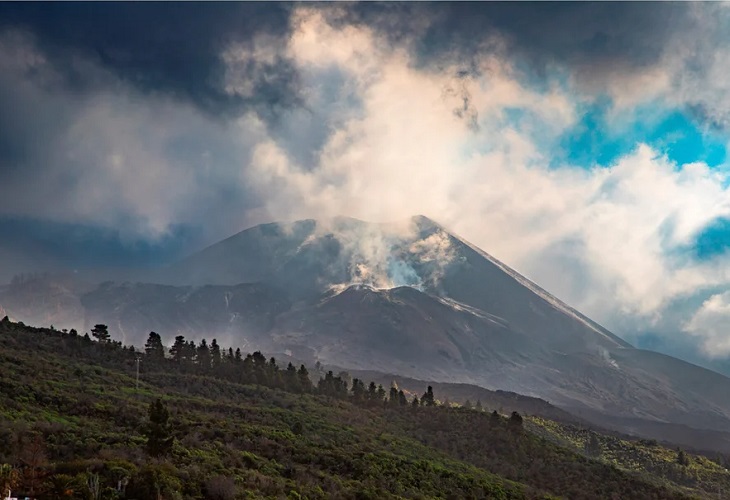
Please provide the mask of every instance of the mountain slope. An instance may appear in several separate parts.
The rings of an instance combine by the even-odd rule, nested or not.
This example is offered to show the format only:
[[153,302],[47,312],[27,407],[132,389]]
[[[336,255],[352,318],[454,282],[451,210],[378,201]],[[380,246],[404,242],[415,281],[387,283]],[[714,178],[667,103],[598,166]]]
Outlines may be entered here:
[[291,307],[288,299],[279,292],[263,284],[243,284],[228,286],[177,287],[166,285],[121,283],[117,284],[108,282],[101,285],[91,293],[83,294],[80,299],[85,309],[86,329],[97,323],[107,323],[119,339],[140,344],[150,331],[164,332],[169,339],[178,334],[190,337],[216,337],[220,340],[235,338],[241,341],[247,339],[255,341],[271,329],[277,316]]
[[[423,216],[399,223],[378,225],[347,218],[255,226],[235,235],[150,276],[150,280],[167,285],[108,283],[73,297],[48,293],[49,287],[37,287],[50,300],[35,299],[50,311],[54,296],[83,307],[84,329],[96,322],[108,323],[113,334],[140,345],[152,329],[168,340],[179,333],[196,339],[216,337],[271,352],[286,353],[308,362],[318,361],[354,369],[369,369],[427,380],[470,383],[536,397],[627,432],[656,424],[661,433],[671,432],[666,424],[725,432],[730,426],[730,379],[673,358],[634,348],[489,255]],[[12,292],[5,291],[0,303],[13,316],[24,319],[13,309]]]
[[406,372],[446,379],[462,378],[473,372],[496,376],[499,371],[514,372],[529,363],[539,363],[543,356],[542,349],[533,343],[522,333],[513,331],[500,318],[456,306],[451,302],[431,296],[410,287],[400,287],[387,290],[377,290],[365,285],[354,285],[340,292],[324,298],[313,306],[298,309],[280,316],[270,336],[270,350],[297,347],[311,350],[313,358],[354,368],[393,369],[400,373]]
[[441,282],[441,288],[446,296],[470,305],[484,311],[498,313],[509,320],[515,328],[527,331],[540,331],[541,335],[550,337],[553,347],[569,352],[589,348],[600,348],[630,347],[629,344],[561,301],[491,256],[456,236],[450,236],[453,246],[462,258],[459,266],[453,266]]

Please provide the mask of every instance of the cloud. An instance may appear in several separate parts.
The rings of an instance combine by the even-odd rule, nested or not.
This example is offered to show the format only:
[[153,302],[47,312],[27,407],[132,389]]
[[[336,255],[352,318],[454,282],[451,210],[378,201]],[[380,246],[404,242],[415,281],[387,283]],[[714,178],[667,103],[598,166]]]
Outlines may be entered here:
[[256,201],[240,178],[240,169],[245,162],[259,124],[245,118],[225,127],[189,103],[179,101],[166,94],[150,96],[140,92],[104,69],[87,61],[78,63],[88,77],[105,84],[81,94],[65,86],[56,68],[31,37],[18,32],[6,32],[0,38],[0,88],[7,90],[0,98],[0,121],[9,120],[0,141],[0,170],[4,178],[0,190],[0,214],[114,227],[133,237],[158,238],[180,224],[197,224],[213,210],[217,217],[209,223],[212,234],[225,235],[232,223],[240,223],[242,212]]
[[[645,14],[635,19],[647,22],[647,26],[632,33],[623,30],[619,39],[623,47],[612,56],[613,62],[609,63],[600,56],[591,62],[568,68],[577,87],[593,92],[602,91],[612,97],[617,110],[625,109],[643,102],[659,100],[689,111],[708,127],[727,130],[730,125],[730,86],[723,76],[730,59],[730,39],[726,36],[730,25],[730,10],[721,4],[665,4],[658,8],[647,5],[633,5]],[[592,51],[580,52],[591,57]],[[659,22],[666,23],[660,29]]]
[[78,71],[78,60],[98,67],[143,94],[166,94],[189,103],[212,117],[234,117],[253,106],[264,113],[272,107],[289,105],[296,100],[296,82],[287,78],[286,64],[279,65],[282,74],[274,78],[271,72],[266,86],[258,87],[256,96],[227,93],[221,74],[220,52],[228,43],[243,43],[264,36],[285,38],[289,28],[290,6],[283,3],[269,5],[257,4],[189,4],[178,6],[163,4],[109,4],[92,5],[58,5],[6,4],[0,7],[0,31],[18,30],[34,34],[39,49],[56,65],[64,84],[81,92],[95,89],[100,82],[89,80],[87,71]]
[[610,95],[619,110],[653,99],[664,99],[675,105],[693,110],[697,117],[712,126],[726,128],[730,122],[730,105],[727,79],[723,77],[730,53],[730,39],[726,36],[730,25],[730,10],[721,3],[585,3],[573,2],[561,4],[509,3],[472,4],[468,3],[376,5],[356,5],[348,13],[348,19],[374,30],[394,44],[408,46],[418,65],[426,67],[444,67],[457,61],[465,66],[478,68],[478,59],[487,51],[519,63],[533,81],[542,83],[556,73],[569,82],[577,94],[589,99],[598,94]]
[[[647,68],[660,62],[672,42],[680,37],[689,39],[705,28],[692,5],[679,3],[654,5],[637,2],[611,3],[493,3],[484,5],[464,3],[445,3],[437,5],[402,4],[395,5],[369,4],[357,5],[348,13],[352,21],[371,27],[395,44],[409,44],[418,64],[425,66],[442,65],[446,61],[471,62],[485,52],[498,53],[509,59],[520,61],[533,77],[541,79],[557,68],[563,70],[585,91],[602,91],[615,80],[645,74]],[[713,16],[717,9],[702,7]]]
[[[380,222],[421,212],[431,216],[533,278],[588,313],[611,325],[618,315],[634,315],[636,329],[658,322],[663,308],[672,300],[727,281],[727,273],[721,271],[726,256],[705,262],[689,260],[680,252],[709,224],[730,211],[726,174],[700,163],[677,166],[652,147],[640,144],[608,168],[577,169],[553,165],[544,147],[575,123],[577,101],[571,98],[569,88],[554,86],[538,89],[520,82],[520,73],[509,61],[487,53],[477,63],[480,71],[464,77],[459,64],[437,70],[419,65],[407,51],[388,45],[368,26],[338,31],[321,11],[302,9],[298,24],[285,49],[310,88],[323,88],[333,73],[344,76],[338,84],[359,96],[355,107],[338,110],[337,127],[328,134],[313,165],[302,165],[284,142],[271,139],[257,144],[248,176],[258,191],[266,193],[266,210],[275,220],[343,214]],[[462,98],[448,90],[456,77],[469,91],[469,103],[480,126],[474,127],[453,113]],[[520,123],[509,120],[510,109],[526,109],[526,117]],[[562,261],[563,275],[556,275],[551,268],[557,259]],[[568,242],[576,252],[562,250],[561,242]]]
[[726,357],[730,352],[730,315],[730,292],[713,295],[705,301],[683,328],[688,333],[699,338],[703,352],[710,358],[717,358]]

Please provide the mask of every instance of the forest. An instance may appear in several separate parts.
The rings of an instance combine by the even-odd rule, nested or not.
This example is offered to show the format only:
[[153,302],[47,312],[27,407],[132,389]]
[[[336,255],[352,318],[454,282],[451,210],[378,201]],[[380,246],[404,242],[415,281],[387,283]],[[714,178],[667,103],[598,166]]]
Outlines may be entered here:
[[724,457],[706,457],[636,439],[623,439],[513,411],[505,413],[477,404],[447,405],[426,383],[421,394],[414,394],[315,366],[280,364],[274,358],[205,340],[196,343],[179,336],[167,347],[158,333],[151,332],[144,347],[139,349],[111,339],[106,325],[98,324],[87,333],[26,326],[4,318],[0,323],[0,492],[14,497],[95,499],[382,498],[617,498],[655,499],[715,497],[730,488]]

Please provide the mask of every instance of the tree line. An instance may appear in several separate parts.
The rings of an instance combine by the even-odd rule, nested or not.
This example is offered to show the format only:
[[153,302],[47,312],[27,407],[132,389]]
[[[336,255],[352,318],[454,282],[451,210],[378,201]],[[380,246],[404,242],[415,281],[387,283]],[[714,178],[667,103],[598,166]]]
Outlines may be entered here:
[[[161,334],[151,331],[141,352],[133,346],[125,346],[120,342],[112,339],[106,324],[97,324],[82,336],[76,330],[34,329],[73,339],[88,347],[95,346],[108,356],[116,352],[125,357],[140,357],[146,371],[177,371],[181,373],[219,378],[240,384],[252,384],[299,394],[313,394],[335,399],[347,400],[359,406],[370,407],[382,405],[393,407],[422,407],[449,406],[448,402],[443,403],[436,399],[431,385],[420,397],[407,394],[393,385],[387,390],[381,385],[355,378],[349,383],[349,374],[342,372],[336,375],[331,370],[324,372],[318,362],[313,375],[303,363],[296,367],[290,361],[286,367],[280,367],[274,357],[268,358],[259,351],[244,354],[240,348],[221,347],[215,338],[209,342],[204,338],[197,343],[193,340],[188,340],[182,335],[176,336],[171,346],[165,346]],[[479,411],[483,410],[480,402],[474,405],[467,401],[462,407]],[[516,422],[519,413],[511,416]],[[6,316],[2,321],[10,323]]]

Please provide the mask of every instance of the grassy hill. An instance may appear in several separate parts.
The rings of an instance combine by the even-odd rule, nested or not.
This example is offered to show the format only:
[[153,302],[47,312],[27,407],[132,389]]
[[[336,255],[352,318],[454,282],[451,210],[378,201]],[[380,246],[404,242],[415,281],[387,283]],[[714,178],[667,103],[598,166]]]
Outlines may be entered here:
[[[605,455],[596,460],[581,452],[581,437],[565,425],[528,416],[524,420],[465,409],[388,401],[377,389],[354,395],[340,378],[331,376],[310,386],[290,370],[277,368],[275,361],[234,355],[233,351],[211,360],[205,350],[190,351],[187,359],[159,359],[109,341],[100,343],[87,337],[1,321],[0,334],[0,486],[12,479],[18,492],[43,498],[354,498],[666,498],[704,497],[714,486],[727,484],[719,465],[699,457],[688,455],[687,474],[699,477],[691,484],[645,466],[628,464],[626,454],[609,452],[608,436],[598,436]],[[148,407],[159,398],[169,411],[174,444],[166,455],[152,458],[147,451]],[[647,445],[668,458],[678,453],[656,445]],[[135,388],[136,357],[141,357],[139,389]]]
[[564,447],[616,466],[624,470],[640,472],[660,482],[677,486],[688,493],[710,498],[726,498],[730,493],[730,462],[727,457],[719,454],[711,458],[707,456],[687,453],[679,448],[661,445],[655,440],[631,438],[619,435],[600,433],[584,427],[558,422],[535,416],[528,416],[525,421],[525,428],[534,433]]
[[627,435],[604,428],[560,409],[543,400],[503,391],[493,391],[472,385],[462,384],[426,382],[404,377],[369,371],[359,371],[352,374],[386,384],[394,382],[408,393],[429,384],[444,399],[445,403],[472,406],[478,403],[483,408],[497,408],[502,414],[517,411],[527,416],[525,422],[526,429],[555,443],[587,456],[629,471],[640,472],[666,484],[671,484],[691,493],[706,495],[712,498],[722,498],[730,493],[730,457],[716,452],[681,450],[687,462],[683,464],[678,461],[680,449],[676,444]]

